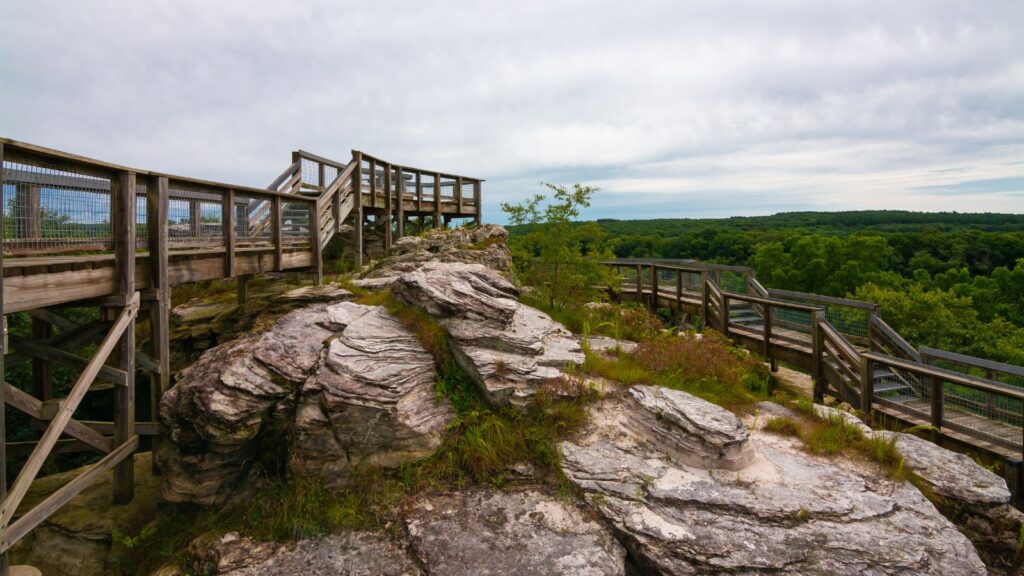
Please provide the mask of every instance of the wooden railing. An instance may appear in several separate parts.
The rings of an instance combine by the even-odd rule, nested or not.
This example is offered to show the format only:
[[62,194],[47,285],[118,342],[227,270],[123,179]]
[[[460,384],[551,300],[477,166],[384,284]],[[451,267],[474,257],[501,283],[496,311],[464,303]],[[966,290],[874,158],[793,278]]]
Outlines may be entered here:
[[[877,409],[911,424],[929,424],[937,434],[950,436],[979,448],[1021,461],[1024,449],[1024,368],[929,348],[916,349],[884,321],[876,303],[764,288],[749,270],[685,261],[674,263],[662,260],[621,259],[604,263],[618,270],[624,281],[618,290],[636,295],[649,306],[673,308],[683,319],[685,313],[700,320],[704,327],[716,329],[764,357],[775,370],[779,358],[809,370],[814,380],[814,397],[820,401],[828,392],[868,413]],[[719,280],[724,272],[745,275],[745,292],[722,290]],[[746,306],[747,322],[735,322],[732,311],[740,304]],[[665,273],[675,274],[674,282],[665,279]]]

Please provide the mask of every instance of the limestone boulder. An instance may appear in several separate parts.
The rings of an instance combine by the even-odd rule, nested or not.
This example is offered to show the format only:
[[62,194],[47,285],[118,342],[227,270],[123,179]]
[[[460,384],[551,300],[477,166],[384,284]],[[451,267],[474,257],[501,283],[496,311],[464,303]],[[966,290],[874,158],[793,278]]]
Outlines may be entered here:
[[335,304],[317,304],[285,314],[265,333],[251,334],[206,351],[197,363],[180,373],[176,383],[161,400],[159,419],[165,439],[159,446],[160,463],[164,471],[163,497],[168,500],[212,505],[244,496],[243,487],[260,466],[278,466],[283,458],[295,473],[316,476],[330,483],[341,479],[340,473],[361,461],[391,466],[424,456],[437,446],[452,413],[445,400],[437,398],[433,389],[433,360],[411,334],[385,313],[384,308],[343,302]]
[[514,285],[496,271],[479,264],[429,262],[399,276],[392,285],[392,293],[400,299],[424,309],[448,331],[455,356],[464,369],[476,380],[492,404],[525,406],[545,383],[563,377],[562,369],[567,365],[581,365],[584,360],[582,348],[570,332],[546,314],[518,301],[518,292]]
[[405,521],[411,549],[429,573],[450,576],[495,576],[513,574],[521,576],[567,575],[586,576],[622,576],[625,572],[625,550],[607,529],[566,499],[549,495],[533,489],[502,491],[472,489],[454,493],[423,497],[416,502]]
[[[804,452],[796,439],[748,429],[715,407],[677,391],[643,392],[639,397],[608,398],[592,406],[589,428],[576,439],[561,443],[562,465],[568,480],[581,490],[647,571],[657,574],[847,574],[983,575],[986,571],[973,546],[916,488],[906,482],[895,482],[870,466],[847,459],[815,457]],[[718,466],[707,450],[717,446],[731,446],[745,456],[728,460],[729,467]],[[636,422],[664,421],[658,428],[637,427]],[[693,436],[706,435],[707,445],[694,444]],[[655,431],[672,439],[653,437]]]

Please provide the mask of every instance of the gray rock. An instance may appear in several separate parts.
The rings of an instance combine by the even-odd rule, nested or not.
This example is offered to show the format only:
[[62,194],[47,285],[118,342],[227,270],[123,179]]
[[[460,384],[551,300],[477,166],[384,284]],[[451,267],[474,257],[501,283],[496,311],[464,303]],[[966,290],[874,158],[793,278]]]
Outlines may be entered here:
[[368,288],[382,288],[390,286],[402,274],[414,270],[423,263],[432,262],[479,264],[502,273],[507,273],[511,266],[511,255],[507,243],[508,232],[500,226],[493,224],[485,224],[475,228],[457,228],[432,230],[420,235],[403,237],[395,241],[390,256],[375,264],[365,277],[355,283],[360,286]]
[[330,307],[326,322],[340,332],[331,342],[316,374],[309,378],[302,390],[295,421],[296,442],[291,451],[291,470],[296,473],[329,479],[357,465],[394,466],[428,456],[440,445],[443,433],[453,414],[447,401],[437,399],[434,390],[434,361],[416,338],[382,308],[346,302]]
[[[801,450],[796,439],[752,431],[745,443],[754,454],[747,465],[733,471],[683,464],[634,431],[635,411],[647,409],[638,401],[609,398],[593,406],[589,428],[577,440],[561,443],[563,469],[568,479],[581,490],[645,568],[658,574],[940,574],[944,575],[985,574],[985,569],[971,543],[910,484],[893,482],[871,467],[841,458],[829,459],[811,456]],[[740,437],[733,425],[716,417],[693,430],[707,429],[712,437]],[[664,433],[682,434],[682,428],[664,426]],[[689,439],[674,440],[680,446]]]
[[629,395],[638,407],[628,412],[627,425],[682,463],[709,468],[737,469],[746,466],[753,455],[746,445],[749,434],[746,428],[736,415],[716,405],[685,392],[654,386],[639,385],[629,389]]
[[835,407],[818,404],[814,404],[813,408],[816,415],[823,420],[828,420],[834,418],[842,419],[848,424],[860,430],[866,436],[872,434],[872,429],[855,415],[847,411]]
[[334,283],[330,283],[319,286],[308,286],[295,289],[285,292],[277,297],[280,302],[296,305],[301,304],[324,303],[333,303],[351,299],[353,296],[352,292]]
[[176,384],[162,399],[159,416],[166,441],[159,444],[159,458],[164,471],[163,497],[169,501],[217,504],[240,497],[259,457],[286,448],[291,471],[333,482],[354,463],[365,461],[391,466],[425,456],[436,446],[452,414],[446,402],[436,398],[433,389],[433,360],[411,334],[379,308],[344,302],[332,305],[319,304],[288,313],[263,334],[252,334],[206,351],[197,363],[180,373]]
[[532,490],[505,492],[496,492],[474,489],[452,494],[424,497],[415,503],[406,522],[412,550],[429,573],[450,576],[479,576],[496,575],[538,576],[545,575],[610,576],[625,574],[625,550],[602,525],[591,519],[567,501]]
[[393,542],[382,533],[351,531],[315,539],[287,543],[261,542],[229,533],[218,539],[193,542],[194,569],[195,573],[222,576],[292,576],[297,575],[322,576],[419,576],[421,572],[414,562]]
[[569,331],[545,314],[517,301],[518,291],[508,280],[493,270],[478,264],[448,263],[426,263],[398,277],[392,287],[393,294],[404,301],[423,308],[450,333],[454,356],[481,387],[491,403],[524,406],[540,388],[550,381],[563,377],[562,368],[569,364],[582,364],[584,360],[582,349]]
[[588,340],[588,344],[591,351],[602,354],[607,355],[617,352],[629,354],[636,350],[638,343],[631,341],[612,338],[604,336],[591,336]]

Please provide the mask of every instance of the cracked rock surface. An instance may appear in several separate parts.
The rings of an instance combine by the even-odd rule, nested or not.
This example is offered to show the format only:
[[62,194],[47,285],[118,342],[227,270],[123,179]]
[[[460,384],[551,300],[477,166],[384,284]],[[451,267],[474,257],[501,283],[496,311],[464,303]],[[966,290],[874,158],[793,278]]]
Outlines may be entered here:
[[440,444],[441,436],[452,414],[446,400],[438,399],[433,391],[433,360],[413,336],[381,308],[345,302],[334,304],[318,304],[286,314],[267,332],[248,335],[206,351],[196,364],[180,372],[177,382],[161,400],[159,419],[166,439],[159,446],[159,459],[164,472],[163,498],[171,501],[219,504],[239,495],[259,457],[286,447],[290,470],[295,474],[316,476],[335,483],[349,467],[364,461],[389,466],[420,458]]
[[[702,408],[716,437],[742,443],[750,455],[732,470],[696,464],[635,431],[632,421],[650,418],[636,411],[651,411],[654,404],[633,399],[607,399],[593,407],[590,428],[578,439],[561,443],[563,468],[569,481],[578,486],[645,568],[660,574],[818,574],[981,575],[987,572],[970,542],[909,483],[888,481],[881,473],[840,458],[817,458],[801,451],[795,440],[759,431],[740,432],[724,410],[708,403]],[[690,424],[662,417],[660,433],[675,436],[675,443],[683,446],[693,434]],[[704,402],[682,391],[662,390],[657,393],[678,406],[696,406]]]
[[511,282],[493,269],[477,264],[429,262],[399,276],[392,285],[392,294],[408,303],[421,307],[437,320],[449,333],[455,357],[480,386],[490,403],[494,405],[510,404],[520,407],[525,406],[545,382],[563,377],[562,369],[568,364],[583,364],[584,356],[581,346],[569,331],[546,314],[518,301],[518,291]]

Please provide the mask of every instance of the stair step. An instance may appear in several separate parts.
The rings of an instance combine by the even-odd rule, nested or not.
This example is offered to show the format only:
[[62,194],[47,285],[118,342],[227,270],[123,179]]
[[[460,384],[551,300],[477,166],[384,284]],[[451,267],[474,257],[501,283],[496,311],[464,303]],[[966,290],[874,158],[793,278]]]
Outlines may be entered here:
[[883,392],[900,391],[912,391],[912,388],[900,382],[891,382],[893,381],[879,382],[877,380],[873,390],[877,393]]

